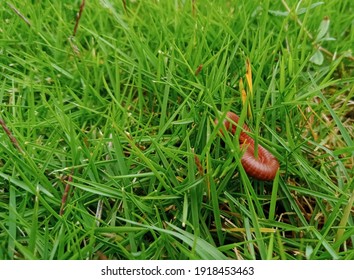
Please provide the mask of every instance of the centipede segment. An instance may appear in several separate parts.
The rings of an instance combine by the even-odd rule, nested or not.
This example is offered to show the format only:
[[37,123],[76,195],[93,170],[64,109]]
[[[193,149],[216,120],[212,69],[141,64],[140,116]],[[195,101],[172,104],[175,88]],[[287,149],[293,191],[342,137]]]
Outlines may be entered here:
[[[239,139],[241,149],[244,150],[241,160],[241,164],[248,175],[256,179],[266,181],[270,181],[274,179],[279,168],[279,163],[277,159],[266,149],[262,146],[258,144],[257,146],[258,150],[258,157],[255,156],[255,146],[254,139],[246,133],[251,131],[246,124],[243,124]],[[226,130],[230,131],[232,135],[235,135],[237,127],[239,120],[239,116],[232,112],[227,112],[226,118],[223,122]],[[215,119],[215,124],[217,124],[219,120]],[[223,135],[223,128],[219,130]]]

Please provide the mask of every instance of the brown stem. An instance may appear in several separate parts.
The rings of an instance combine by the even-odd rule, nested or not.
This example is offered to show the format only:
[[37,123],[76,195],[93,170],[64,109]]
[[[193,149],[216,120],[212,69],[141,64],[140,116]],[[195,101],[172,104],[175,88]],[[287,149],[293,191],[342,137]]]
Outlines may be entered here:
[[0,124],[7,135],[14,146],[19,152],[23,154],[24,152],[20,146],[16,138],[14,137],[12,133],[7,126],[4,120],[0,119]]
[[65,186],[65,187],[61,202],[61,207],[59,213],[59,214],[61,217],[64,213],[64,209],[67,199],[70,189],[70,183],[72,182],[73,178],[73,173],[72,171],[68,178],[66,182],[67,182]]
[[196,70],[195,72],[195,76],[196,76],[201,72],[203,68],[203,64],[200,64]]
[[123,4],[123,9],[124,7],[125,12],[127,12],[126,1],[127,0],[122,0]]
[[198,170],[198,172],[202,177],[204,174],[204,170],[202,166],[199,158],[194,152],[194,151],[193,149],[194,156],[194,160]]
[[73,32],[73,36],[76,36],[77,31],[80,19],[81,19],[81,16],[83,12],[85,5],[85,0],[82,0],[79,10],[79,12],[77,14],[76,21]]

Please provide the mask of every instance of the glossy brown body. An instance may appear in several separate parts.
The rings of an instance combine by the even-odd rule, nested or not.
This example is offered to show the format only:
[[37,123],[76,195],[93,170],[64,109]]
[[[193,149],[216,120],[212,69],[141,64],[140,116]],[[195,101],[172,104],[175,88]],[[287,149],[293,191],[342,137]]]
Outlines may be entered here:
[[[279,163],[277,159],[267,150],[259,144],[257,145],[258,151],[258,158],[255,157],[255,152],[254,139],[247,134],[250,130],[245,123],[239,137],[239,141],[244,153],[241,159],[241,162],[245,170],[248,175],[259,180],[269,181],[273,180],[279,168]],[[228,131],[235,135],[236,131],[236,125],[239,120],[239,116],[232,112],[228,112],[226,115],[227,118],[222,122]],[[216,125],[219,120],[215,120]],[[229,118],[232,122],[228,121]],[[221,128],[221,133],[223,133]]]

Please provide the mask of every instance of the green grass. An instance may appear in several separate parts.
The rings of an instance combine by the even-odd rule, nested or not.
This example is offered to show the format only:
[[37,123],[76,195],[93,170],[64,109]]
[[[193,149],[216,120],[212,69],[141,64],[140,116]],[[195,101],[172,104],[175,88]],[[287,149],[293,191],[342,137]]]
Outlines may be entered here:
[[[353,59],[349,50],[354,46],[354,5],[352,0],[334,1],[226,1],[189,1],[127,1],[126,10],[120,0],[86,1],[76,36],[72,37],[75,20],[81,1],[14,1],[1,7],[0,40],[0,116],[13,136],[0,127],[0,259],[291,259],[354,259],[354,223],[353,219],[354,179],[354,96]],[[227,134],[222,140],[212,120],[230,110],[236,112],[252,129],[257,142],[268,148],[280,160],[280,171],[274,182],[261,182],[248,177],[239,161],[241,152],[236,140]],[[250,61],[252,76],[252,94],[246,76],[246,60]],[[326,15],[331,20],[328,35],[322,22]],[[242,102],[240,83],[241,78],[248,96]],[[199,75],[195,72],[202,63]]]

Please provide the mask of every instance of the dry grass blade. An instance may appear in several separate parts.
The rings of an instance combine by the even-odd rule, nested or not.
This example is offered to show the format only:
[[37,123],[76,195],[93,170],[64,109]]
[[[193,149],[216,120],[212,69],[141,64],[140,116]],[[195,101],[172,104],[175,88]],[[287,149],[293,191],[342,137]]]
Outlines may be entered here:
[[68,196],[70,189],[70,183],[72,182],[73,178],[72,173],[71,173],[68,178],[66,182],[65,188],[64,191],[62,198],[60,212],[59,210],[59,214],[61,217],[64,213],[64,209]]
[[0,124],[5,132],[8,136],[10,140],[16,149],[21,153],[23,153],[23,151],[19,144],[17,140],[13,135],[12,133],[7,126],[4,120],[0,119]]
[[79,10],[79,12],[77,14],[76,21],[73,32],[73,36],[76,36],[77,31],[80,20],[85,6],[85,0],[82,0]]
[[19,10],[14,7],[11,3],[7,2],[7,4],[21,19],[30,27],[31,27],[31,23]]

